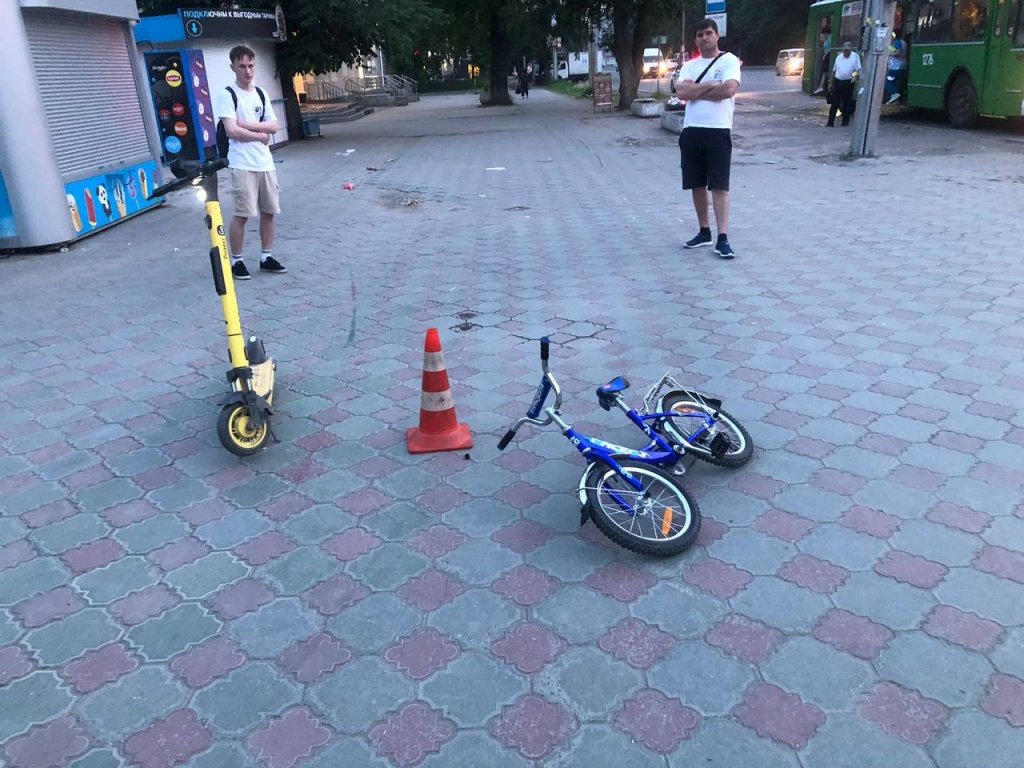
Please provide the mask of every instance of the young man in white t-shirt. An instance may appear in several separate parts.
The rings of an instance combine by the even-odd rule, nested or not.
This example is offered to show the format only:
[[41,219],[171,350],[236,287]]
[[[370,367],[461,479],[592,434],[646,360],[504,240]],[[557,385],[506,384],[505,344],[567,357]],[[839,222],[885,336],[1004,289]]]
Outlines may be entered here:
[[686,249],[712,245],[707,193],[710,189],[718,232],[715,251],[721,258],[730,259],[736,255],[728,240],[729,212],[729,184],[732,146],[731,137],[736,92],[741,80],[739,59],[732,54],[720,51],[718,27],[713,19],[705,19],[698,24],[695,37],[701,56],[685,63],[676,86],[676,95],[687,102],[680,142],[683,189],[691,191],[700,231],[683,245]]
[[255,54],[248,46],[238,45],[229,52],[231,67],[236,76],[235,85],[217,94],[214,109],[216,118],[222,122],[229,141],[228,159],[233,188],[234,215],[229,224],[228,233],[233,275],[236,280],[248,280],[251,276],[242,258],[245,225],[248,219],[259,215],[261,247],[260,271],[271,274],[283,274],[288,270],[272,256],[275,230],[275,215],[280,212],[277,176],[269,145],[279,125],[267,94],[254,86]]

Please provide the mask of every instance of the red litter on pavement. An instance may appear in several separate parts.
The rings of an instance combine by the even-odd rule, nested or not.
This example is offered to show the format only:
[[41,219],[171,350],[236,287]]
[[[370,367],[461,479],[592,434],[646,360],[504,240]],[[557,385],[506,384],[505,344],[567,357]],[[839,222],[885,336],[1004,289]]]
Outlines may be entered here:
[[354,190],[354,184],[350,182],[345,182],[342,187],[346,190]]

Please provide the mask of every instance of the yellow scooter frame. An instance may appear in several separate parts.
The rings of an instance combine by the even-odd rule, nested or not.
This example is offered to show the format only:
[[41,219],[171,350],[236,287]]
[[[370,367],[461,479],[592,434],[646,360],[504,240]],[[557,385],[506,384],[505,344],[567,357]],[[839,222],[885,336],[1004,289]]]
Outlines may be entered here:
[[232,366],[226,375],[232,391],[222,405],[217,424],[218,437],[225,450],[240,456],[252,455],[262,449],[272,434],[270,421],[276,363],[266,355],[263,344],[255,335],[246,340],[242,329],[222,214],[218,195],[217,172],[226,166],[226,160],[216,160],[206,163],[176,161],[170,166],[176,180],[154,190],[149,197],[154,198],[188,185],[200,187],[205,196],[206,224],[210,234],[211,247],[209,253],[215,289],[220,299],[226,327],[229,362]]

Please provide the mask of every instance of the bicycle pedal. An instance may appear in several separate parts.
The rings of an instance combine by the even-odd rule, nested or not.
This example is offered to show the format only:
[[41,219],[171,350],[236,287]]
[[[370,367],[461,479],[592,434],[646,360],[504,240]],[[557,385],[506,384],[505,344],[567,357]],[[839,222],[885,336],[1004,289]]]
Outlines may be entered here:
[[721,458],[733,447],[732,442],[726,434],[719,432],[712,439],[709,444],[709,449],[712,455],[717,459]]

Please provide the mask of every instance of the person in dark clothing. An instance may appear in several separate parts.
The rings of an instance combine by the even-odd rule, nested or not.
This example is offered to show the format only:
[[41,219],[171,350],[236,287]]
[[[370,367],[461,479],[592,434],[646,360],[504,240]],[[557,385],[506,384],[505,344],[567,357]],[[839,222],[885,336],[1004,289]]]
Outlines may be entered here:
[[528,98],[530,73],[526,68],[520,71],[519,75],[517,91],[523,99]]

